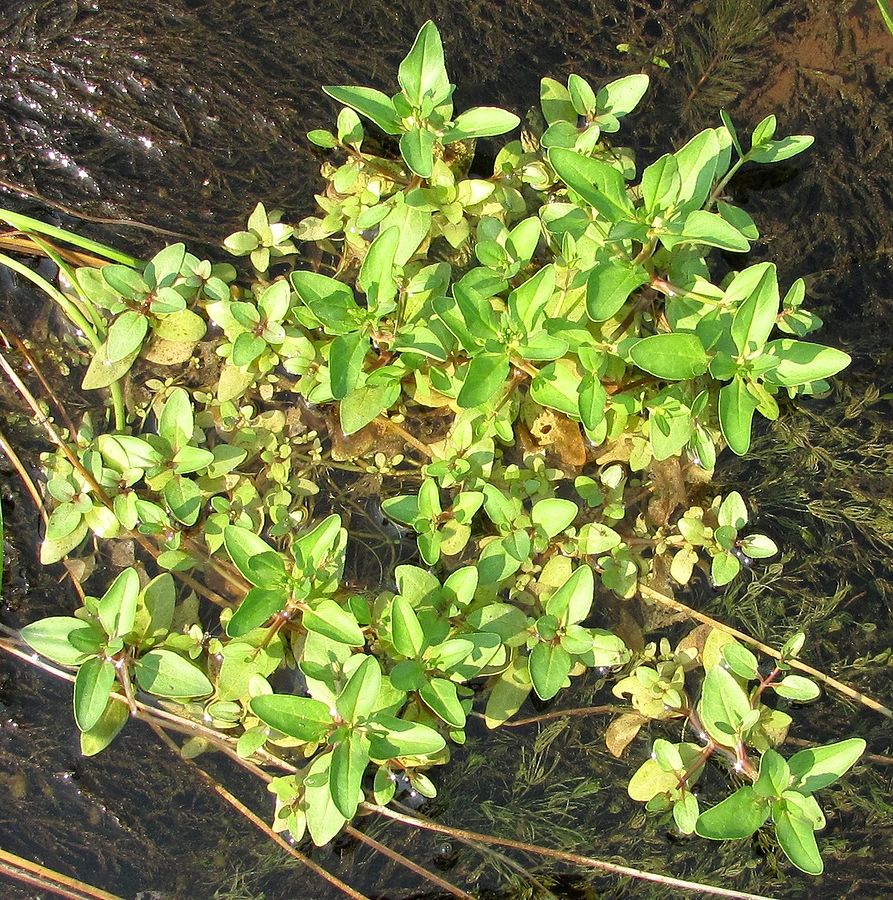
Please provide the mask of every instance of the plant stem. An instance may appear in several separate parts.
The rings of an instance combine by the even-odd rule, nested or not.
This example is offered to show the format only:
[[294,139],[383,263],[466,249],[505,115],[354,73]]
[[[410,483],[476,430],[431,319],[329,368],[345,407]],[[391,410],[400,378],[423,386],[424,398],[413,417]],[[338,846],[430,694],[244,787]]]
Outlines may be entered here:
[[89,239],[55,226],[50,225],[33,218],[0,207],[0,220],[6,221],[9,225],[25,233],[33,232],[46,235],[66,243],[97,254],[106,259],[126,265],[132,268],[142,268],[142,262],[138,259],[99,242]]
[[365,844],[379,853],[430,882],[450,894],[463,900],[476,900],[473,896],[469,894],[397,852],[348,824],[345,829],[345,833]]
[[745,154],[732,166],[727,173],[718,183],[713,190],[703,208],[705,211],[709,211],[716,202],[719,197],[726,186],[734,176],[748,160],[748,154]]
[[385,807],[364,803],[363,807],[370,811],[405,824],[430,830],[457,838],[501,846],[619,875],[647,881],[665,886],[743,900],[773,900],[763,895],[757,895],[685,880],[577,854],[468,830],[455,828],[401,813]]
[[4,323],[0,323],[0,334],[8,343],[10,340],[15,349],[35,374],[46,394],[58,411],[73,441],[77,433],[77,428],[69,416],[66,409],[43,374],[42,370],[22,340]]
[[58,896],[75,900],[123,900],[117,895],[112,894],[79,880],[70,877],[49,868],[16,855],[0,847],[0,872],[8,877],[24,884],[28,884]]
[[184,758],[175,742],[157,726],[151,725],[162,742],[184,762],[191,767],[206,784],[228,804],[266,836],[293,857],[346,896],[359,900],[370,900],[365,895],[354,889],[323,868],[292,846],[238,799],[193,761]]
[[[610,705],[582,707],[558,710],[514,720],[509,720],[503,723],[503,727],[519,727],[567,717],[583,717],[592,715],[615,714],[621,714],[631,712],[627,708]],[[476,717],[485,718],[483,714],[471,713]]]

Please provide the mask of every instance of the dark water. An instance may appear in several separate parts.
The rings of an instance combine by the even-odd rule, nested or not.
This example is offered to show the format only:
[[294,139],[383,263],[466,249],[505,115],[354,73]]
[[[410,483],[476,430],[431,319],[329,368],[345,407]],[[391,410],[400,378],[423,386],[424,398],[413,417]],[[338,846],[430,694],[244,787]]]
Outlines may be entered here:
[[[850,350],[855,361],[836,397],[791,416],[758,439],[750,462],[721,461],[717,478],[741,489],[787,556],[784,568],[764,568],[726,594],[693,598],[701,607],[772,642],[801,620],[810,630],[813,663],[887,702],[892,698],[893,429],[889,394],[893,389],[893,44],[871,2],[581,2],[306,2],[213,0],[21,0],[5,3],[0,24],[0,179],[48,202],[8,190],[3,201],[45,218],[72,209],[101,219],[136,220],[190,235],[194,246],[213,245],[241,224],[256,200],[284,208],[293,221],[311,211],[321,157],[303,138],[307,129],[328,126],[335,108],[317,88],[321,83],[360,83],[389,89],[398,63],[424,19],[434,18],[442,29],[459,107],[486,102],[522,113],[536,102],[539,77],[581,73],[597,83],[647,66],[654,87],[623,133],[644,164],[716,119],[723,104],[744,127],[775,111],[781,133],[812,132],[817,143],[805,158],[735,180],[734,192],[758,222],[763,237],[750,256],[777,260],[783,284],[805,275],[814,307],[827,322],[821,339]],[[123,896],[322,898],[333,894],[253,831],[136,722],[98,759],[80,759],[68,688],[19,663],[0,658],[0,846]],[[626,862],[630,865],[778,897],[886,897],[893,894],[893,766],[869,762],[827,795],[828,828],[819,835],[828,871],[818,880],[797,873],[767,845],[678,840],[626,798],[625,781],[648,748],[641,738],[625,760],[615,761],[603,750],[603,721],[581,719],[559,726],[476,733],[447,770],[435,773],[443,791],[427,811],[446,822]],[[34,563],[36,517],[9,477],[3,501],[10,535],[3,621],[17,626],[73,602],[66,587]],[[486,898],[530,897],[498,862],[441,839],[368,820],[362,829]],[[439,893],[347,839],[314,854],[318,860],[373,898],[436,897]],[[873,754],[891,754],[890,723],[830,696],[795,714],[794,737],[826,741],[861,733]],[[676,896],[669,890],[544,865],[536,870],[561,898]],[[142,254],[160,245],[163,235],[118,224],[92,222],[78,229]],[[264,817],[272,809],[264,791],[210,755],[199,761]],[[0,282],[5,317],[25,330],[36,312],[9,280]],[[606,700],[595,682],[576,685],[561,702],[573,707]],[[10,882],[4,896],[39,896]],[[656,53],[671,65],[667,70],[647,63]]]

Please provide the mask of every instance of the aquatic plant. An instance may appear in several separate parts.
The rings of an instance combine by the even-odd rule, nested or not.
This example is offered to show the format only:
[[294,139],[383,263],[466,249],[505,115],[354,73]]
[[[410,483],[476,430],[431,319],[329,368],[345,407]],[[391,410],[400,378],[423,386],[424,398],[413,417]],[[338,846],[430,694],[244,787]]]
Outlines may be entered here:
[[[742,493],[714,494],[710,480],[721,449],[747,454],[755,413],[773,421],[788,398],[821,393],[850,360],[842,351],[805,340],[822,322],[804,307],[805,283],[798,279],[782,296],[774,264],[760,263],[715,279],[709,254],[745,253],[758,236],[756,224],[723,193],[741,166],[786,161],[811,146],[809,135],[778,137],[770,115],[742,140],[728,116],[638,172],[633,152],[613,140],[648,88],[647,75],[631,75],[595,89],[580,76],[540,84],[543,126],[499,148],[491,176],[474,171],[474,141],[515,129],[518,117],[488,106],[455,114],[439,33],[429,21],[399,68],[397,94],[352,85],[324,88],[343,107],[334,131],[313,130],[309,140],[336,156],[323,164],[319,213],[291,226],[261,204],[224,246],[252,270],[197,258],[182,244],[168,245],[145,264],[10,212],[0,216],[58,263],[58,288],[10,256],[0,260],[42,286],[90,342],[82,389],[110,392],[113,416],[92,415],[66,429],[45,423],[57,447],[43,457],[50,512],[41,561],[100,557],[103,541],[126,539],[143,551],[99,597],[86,594],[75,615],[43,618],[20,631],[29,647],[60,665],[76,668],[74,710],[85,754],[108,747],[138,702],[134,685],[182,717],[208,726],[203,740],[285,774],[272,779],[275,829],[325,845],[371,800],[377,809],[406,794],[435,796],[432,767],[448,762],[450,744],[460,744],[480,686],[490,729],[509,721],[531,694],[546,702],[590,669],[615,678],[614,695],[631,703],[606,736],[618,756],[649,720],[690,724],[700,743],[654,740],[652,757],[632,775],[627,792],[653,810],[671,810],[678,830],[714,839],[747,838],[771,817],[781,849],[805,872],[823,868],[813,834],[825,823],[813,794],[849,770],[865,748],[858,738],[781,757],[790,717],[764,702],[772,694],[806,703],[820,690],[794,668],[836,685],[798,660],[805,636],[796,632],[780,651],[750,642],[776,659],[768,672],[727,626],[712,621],[677,645],[628,640],[606,627],[619,600],[649,631],[658,607],[692,613],[671,595],[697,578],[726,586],[748,565],[778,552],[769,536],[750,531]],[[377,534],[392,543],[411,533],[422,565],[398,565],[378,580],[349,576],[345,482],[352,477],[386,492]],[[692,787],[711,758],[748,783],[703,812]],[[92,253],[96,264],[73,263],[62,242]],[[335,488],[331,510],[317,492],[325,479]]]

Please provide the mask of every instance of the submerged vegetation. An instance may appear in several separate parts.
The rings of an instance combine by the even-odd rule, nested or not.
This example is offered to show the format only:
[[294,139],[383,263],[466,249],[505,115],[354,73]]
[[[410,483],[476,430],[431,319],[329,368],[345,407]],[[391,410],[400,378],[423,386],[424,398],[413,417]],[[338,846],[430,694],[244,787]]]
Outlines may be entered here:
[[[741,138],[728,116],[638,173],[633,152],[615,140],[649,86],[647,75],[632,75],[595,89],[581,77],[541,81],[540,117],[497,151],[491,175],[473,171],[474,140],[507,134],[520,120],[504,110],[481,106],[456,114],[437,28],[427,23],[399,69],[396,95],[351,85],[324,89],[342,105],[334,131],[312,131],[309,140],[329,152],[318,213],[292,226],[260,204],[224,247],[247,267],[201,259],[172,243],[145,264],[10,212],[0,215],[58,265],[58,288],[10,256],[0,260],[44,288],[78,332],[65,338],[72,358],[89,356],[81,388],[108,392],[108,409],[49,430],[59,446],[43,458],[50,512],[40,558],[84,580],[112,566],[107,548],[129,544],[133,559],[74,612],[38,620],[21,630],[22,640],[49,660],[76,669],[73,705],[85,755],[109,746],[140,703],[204,726],[189,752],[221,746],[253,767],[276,771],[274,829],[325,845],[364,810],[436,795],[436,770],[465,739],[469,715],[481,715],[490,729],[507,723],[530,695],[546,702],[589,670],[612,682],[618,713],[604,737],[617,757],[650,723],[666,723],[649,759],[630,776],[628,796],[673,819],[677,832],[719,840],[748,838],[770,820],[783,853],[805,873],[823,871],[815,833],[825,825],[815,794],[844,774],[865,750],[859,737],[782,755],[791,716],[776,701],[808,702],[820,693],[800,658],[806,636],[795,628],[778,652],[682,606],[673,593],[699,580],[720,587],[779,551],[770,538],[749,529],[745,486],[721,495],[711,483],[720,450],[748,454],[754,415],[776,421],[789,398],[819,394],[850,360],[844,352],[805,339],[822,324],[804,305],[806,285],[798,279],[782,295],[773,263],[722,273],[759,237],[755,222],[724,191],[742,165],[782,162],[809,148],[808,136],[777,137],[774,115]],[[704,623],[676,643],[644,635],[689,612]],[[381,570],[348,561],[369,540],[379,541]],[[726,791],[697,785],[709,767],[729,772]],[[63,245],[100,257],[87,264]],[[745,644],[771,657],[765,665]]]

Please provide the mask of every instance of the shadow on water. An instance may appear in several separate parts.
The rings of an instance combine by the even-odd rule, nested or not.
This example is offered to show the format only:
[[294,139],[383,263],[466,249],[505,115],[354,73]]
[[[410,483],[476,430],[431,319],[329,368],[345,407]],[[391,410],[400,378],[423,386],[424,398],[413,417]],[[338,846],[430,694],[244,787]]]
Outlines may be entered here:
[[[786,132],[814,133],[816,147],[766,177],[745,171],[731,186],[760,225],[762,237],[750,257],[778,261],[782,284],[804,274],[830,343],[847,347],[856,361],[834,398],[791,413],[760,436],[748,461],[722,460],[717,479],[743,488],[761,525],[784,549],[784,563],[765,566],[721,596],[701,591],[696,605],[770,642],[788,633],[795,621],[808,624],[815,665],[888,701],[893,695],[893,437],[890,393],[893,389],[893,165],[893,44],[869,0],[847,5],[823,0],[706,0],[697,4],[638,0],[492,3],[482,0],[342,3],[220,0],[13,0],[0,22],[0,174],[10,202],[38,215],[75,210],[103,220],[136,220],[190,235],[196,246],[214,245],[241,223],[258,198],[296,219],[310,211],[321,157],[304,139],[306,129],[328,125],[334,108],[318,89],[323,82],[385,85],[423,20],[440,24],[461,104],[494,103],[522,113],[536,101],[539,77],[580,72],[596,81],[647,68],[655,85],[632,126],[643,164],[715,120],[720,105],[748,126],[775,111]],[[327,890],[224,806],[139,723],[131,723],[110,751],[93,760],[79,757],[68,689],[24,666],[0,658],[0,845],[126,897],[324,898]],[[633,866],[782,897],[886,897],[893,882],[893,766],[870,762],[828,793],[829,827],[820,835],[828,869],[820,880],[798,874],[768,842],[716,844],[681,837],[626,798],[625,781],[647,751],[647,734],[635,742],[626,760],[614,760],[604,748],[603,719],[568,719],[491,734],[479,729],[440,776],[441,794],[425,811],[447,823],[624,861]],[[3,506],[9,534],[4,621],[15,627],[72,603],[65,585],[35,564],[36,516],[5,469]],[[532,896],[501,862],[432,836],[369,820],[360,823],[366,832],[492,900]],[[351,840],[340,840],[314,857],[373,898],[435,897],[422,884]],[[876,755],[892,752],[890,725],[830,695],[795,715],[793,738],[826,741],[860,733]],[[538,873],[561,898],[672,896],[666,889],[545,866]],[[78,228],[139,252],[158,246],[164,236],[108,221]],[[209,755],[201,762],[263,815],[271,807],[263,790]],[[43,328],[23,288],[1,281],[6,316]],[[606,701],[595,677],[559,701],[573,707]],[[5,896],[34,897],[33,891],[4,885]],[[373,564],[365,579],[383,577]]]

